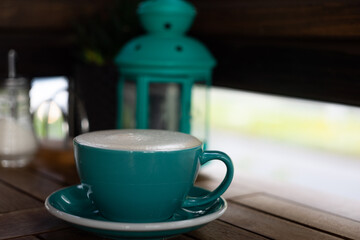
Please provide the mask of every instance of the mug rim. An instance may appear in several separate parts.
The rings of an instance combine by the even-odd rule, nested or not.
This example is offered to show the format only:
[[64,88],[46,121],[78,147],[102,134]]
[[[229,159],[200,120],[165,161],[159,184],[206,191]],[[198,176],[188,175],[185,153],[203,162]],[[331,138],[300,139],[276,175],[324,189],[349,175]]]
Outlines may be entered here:
[[130,152],[128,151],[143,152],[165,152],[190,149],[204,146],[203,142],[193,135],[177,131],[164,130],[160,129],[109,129],[107,130],[94,131],[78,135],[79,136],[74,137],[73,142],[81,146],[85,146],[97,149],[105,149],[115,151],[123,151]]
[[83,144],[79,142],[74,138],[73,141],[74,146],[76,146],[76,145],[80,147],[93,149],[98,150],[116,152],[132,152],[147,153],[166,152],[173,152],[189,150],[194,150],[200,148],[202,148],[203,144],[202,143],[196,146],[192,147],[185,148],[179,149],[170,149],[152,150],[145,150],[127,149],[118,149],[105,147],[95,146],[84,144]]

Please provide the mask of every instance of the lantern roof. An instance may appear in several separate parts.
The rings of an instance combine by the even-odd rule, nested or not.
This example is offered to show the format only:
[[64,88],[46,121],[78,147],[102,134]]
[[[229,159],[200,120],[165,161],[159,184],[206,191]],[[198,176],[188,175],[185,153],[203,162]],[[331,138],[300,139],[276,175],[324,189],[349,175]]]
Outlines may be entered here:
[[202,43],[195,39],[185,35],[185,33],[190,27],[197,12],[191,3],[181,0],[149,0],[140,4],[137,12],[141,22],[147,33],[128,42],[121,50],[114,60],[122,72],[131,69],[134,71],[139,71],[152,69],[157,71],[175,69],[184,71],[198,69],[205,71],[209,71],[215,66],[216,61],[207,48]]
[[126,45],[119,54],[116,59],[116,63],[123,66],[139,66],[154,67],[158,66],[171,67],[208,68],[212,68],[215,64],[215,60],[207,49],[198,40],[188,37],[174,37],[176,38],[146,35],[134,39],[128,43]]

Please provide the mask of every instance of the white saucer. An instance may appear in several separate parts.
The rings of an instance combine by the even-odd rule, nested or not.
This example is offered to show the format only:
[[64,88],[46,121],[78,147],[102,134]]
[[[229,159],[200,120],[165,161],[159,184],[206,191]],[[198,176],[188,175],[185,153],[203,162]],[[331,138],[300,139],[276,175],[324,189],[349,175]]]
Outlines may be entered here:
[[[87,196],[87,194],[82,185],[75,185],[57,191],[48,196],[45,202],[45,206],[48,211],[55,216],[63,220],[73,224],[77,227],[96,234],[102,236],[115,239],[140,239],[144,238],[149,239],[162,239],[194,230],[218,218],[224,213],[227,208],[227,202],[222,197],[213,202],[200,207],[184,208],[177,211],[172,218],[163,222],[139,223],[113,222],[102,217],[92,202]],[[194,197],[209,194],[207,190],[194,186],[189,195]]]

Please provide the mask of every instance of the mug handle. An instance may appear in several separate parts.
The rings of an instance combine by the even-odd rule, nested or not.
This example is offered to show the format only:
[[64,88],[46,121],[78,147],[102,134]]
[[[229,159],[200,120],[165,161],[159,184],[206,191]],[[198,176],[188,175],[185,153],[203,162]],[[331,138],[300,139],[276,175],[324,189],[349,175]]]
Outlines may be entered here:
[[200,156],[200,164],[202,165],[212,160],[219,160],[223,162],[226,166],[227,170],[226,174],[222,182],[221,183],[215,190],[204,196],[198,197],[187,197],[185,201],[183,203],[182,207],[192,207],[206,204],[215,200],[218,198],[226,191],[230,184],[233,178],[234,172],[234,170],[232,162],[229,156],[226,154],[222,152],[218,151],[204,151]]

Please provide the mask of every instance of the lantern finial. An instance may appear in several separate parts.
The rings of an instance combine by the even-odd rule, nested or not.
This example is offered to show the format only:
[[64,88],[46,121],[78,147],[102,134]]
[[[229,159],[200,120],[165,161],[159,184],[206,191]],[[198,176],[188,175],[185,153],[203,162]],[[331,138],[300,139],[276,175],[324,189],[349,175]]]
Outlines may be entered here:
[[154,33],[170,35],[180,35],[186,32],[190,28],[196,14],[196,10],[193,5],[188,2],[181,0],[149,0],[140,4],[138,10],[138,14],[142,24],[145,29],[150,33]]

